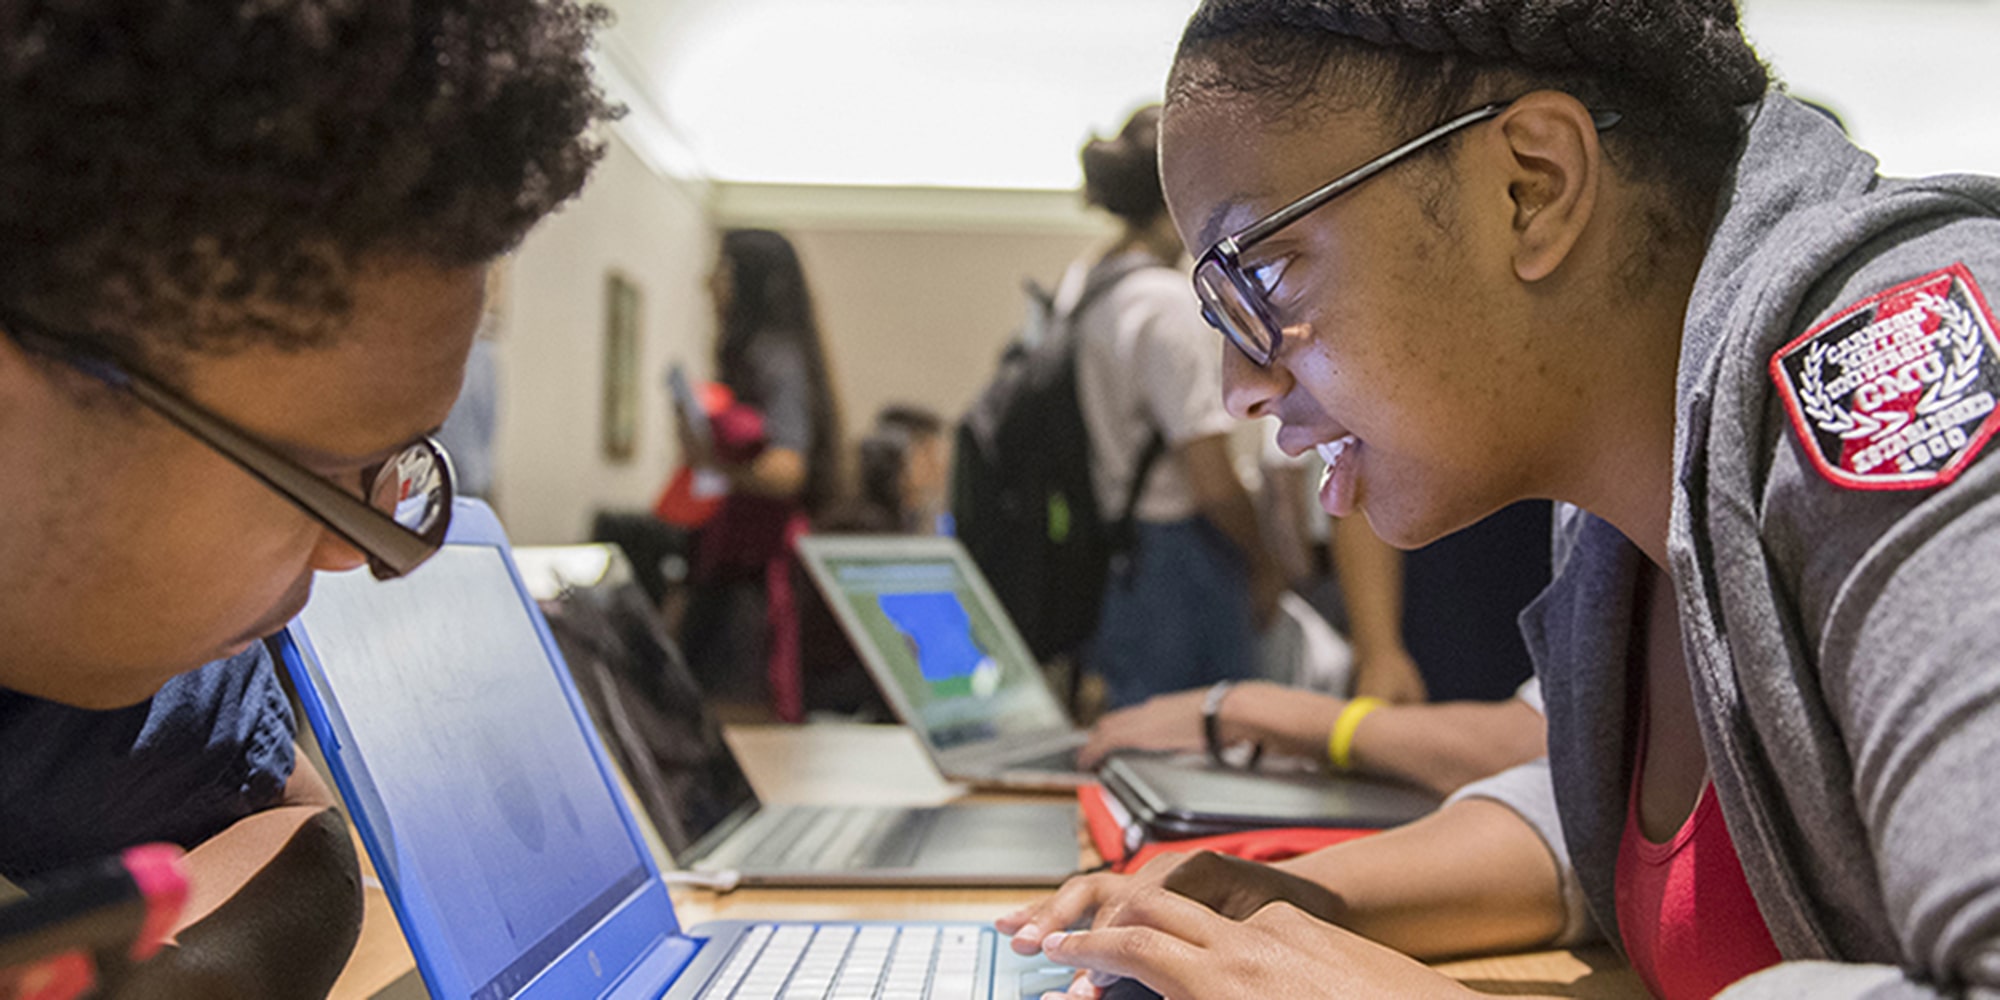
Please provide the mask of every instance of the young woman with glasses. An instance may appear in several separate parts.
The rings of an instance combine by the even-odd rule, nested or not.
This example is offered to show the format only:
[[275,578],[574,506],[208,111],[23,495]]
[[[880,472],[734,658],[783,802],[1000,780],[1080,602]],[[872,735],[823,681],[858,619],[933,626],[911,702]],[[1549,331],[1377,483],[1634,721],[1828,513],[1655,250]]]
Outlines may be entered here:
[[2000,465],[1985,452],[1999,421],[2000,346],[1983,289],[2000,288],[2000,183],[1980,176],[1890,181],[1830,121],[1772,88],[1728,1],[1208,0],[1190,22],[1173,71],[1161,145],[1166,191],[1180,231],[1202,252],[1195,286],[1224,340],[1226,399],[1237,416],[1277,415],[1288,450],[1318,449],[1332,466],[1319,495],[1329,513],[1364,516],[1389,541],[1417,546],[1524,497],[1557,499],[1556,582],[1522,618],[1547,701],[1548,761],[1476,786],[1416,825],[1254,873],[1210,859],[1121,879],[1095,875],[1000,923],[1017,946],[1108,975],[1131,975],[1176,998],[1463,995],[1469,992],[1390,949],[1425,958],[1608,938],[1660,997],[1979,996],[2000,986],[2000,792],[1987,773],[2000,748]]

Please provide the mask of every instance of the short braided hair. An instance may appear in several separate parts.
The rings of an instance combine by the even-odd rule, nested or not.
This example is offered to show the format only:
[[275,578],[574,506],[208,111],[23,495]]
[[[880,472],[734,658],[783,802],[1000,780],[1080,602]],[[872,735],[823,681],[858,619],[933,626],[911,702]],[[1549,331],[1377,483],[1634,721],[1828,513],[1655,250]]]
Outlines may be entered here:
[[1767,69],[1743,37],[1735,0],[1268,0],[1205,0],[1185,30],[1169,88],[1169,105],[1204,95],[1245,96],[1264,102],[1276,118],[1304,109],[1385,109],[1407,130],[1421,129],[1480,103],[1539,88],[1563,89],[1593,108],[1621,111],[1625,123],[1605,137],[1606,150],[1640,176],[1664,183],[1677,195],[1705,204],[1713,200],[1739,149],[1746,128],[1740,107],[1761,99],[1771,85]]
[[372,259],[410,260],[444,268],[477,265],[513,247],[532,224],[579,191],[602,148],[589,129],[617,113],[590,78],[587,48],[606,12],[579,0],[20,0],[0,11],[0,306],[57,329],[94,330],[114,352],[143,356],[267,346],[295,349],[323,342],[349,307],[354,276]]

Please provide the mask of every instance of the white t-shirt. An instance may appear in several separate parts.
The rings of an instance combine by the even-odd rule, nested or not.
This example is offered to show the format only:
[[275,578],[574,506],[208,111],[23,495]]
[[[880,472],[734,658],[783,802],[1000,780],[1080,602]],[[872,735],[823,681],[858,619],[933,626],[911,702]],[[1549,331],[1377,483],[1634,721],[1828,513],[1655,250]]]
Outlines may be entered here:
[[[1139,521],[1159,523],[1183,520],[1197,515],[1193,493],[1176,449],[1193,440],[1230,433],[1233,425],[1221,397],[1221,338],[1201,319],[1200,306],[1185,273],[1160,265],[1131,272],[1087,305],[1077,318],[1079,402],[1093,448],[1093,481],[1105,519],[1116,520],[1122,513],[1140,455],[1156,428],[1163,434],[1168,449],[1152,470],[1135,512]],[[1081,296],[1092,262],[1074,264],[1057,291],[1057,309],[1066,309]]]

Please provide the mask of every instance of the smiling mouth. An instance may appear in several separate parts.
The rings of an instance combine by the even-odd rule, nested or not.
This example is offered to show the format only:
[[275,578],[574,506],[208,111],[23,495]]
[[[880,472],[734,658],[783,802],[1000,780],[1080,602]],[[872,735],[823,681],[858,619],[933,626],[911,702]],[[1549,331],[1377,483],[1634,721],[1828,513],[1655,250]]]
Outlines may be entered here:
[[1361,443],[1354,435],[1348,434],[1334,440],[1316,445],[1315,449],[1327,465],[1318,490],[1320,505],[1331,516],[1344,518],[1356,512],[1358,497],[1358,479],[1357,458],[1349,453]]
[[1315,449],[1322,460],[1330,467],[1336,466],[1347,449],[1358,442],[1354,435],[1350,434],[1329,442],[1324,442],[1316,445]]

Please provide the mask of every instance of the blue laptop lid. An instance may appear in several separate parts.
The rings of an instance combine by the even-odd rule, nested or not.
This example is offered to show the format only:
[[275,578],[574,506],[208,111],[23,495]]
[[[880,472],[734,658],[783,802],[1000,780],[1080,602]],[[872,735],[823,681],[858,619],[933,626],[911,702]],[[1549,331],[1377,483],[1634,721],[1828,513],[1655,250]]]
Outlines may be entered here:
[[381,583],[364,570],[319,576],[311,603],[280,639],[283,659],[433,997],[478,1000],[656,994],[691,958],[697,944],[680,935],[667,893],[543,618],[514,568],[501,527],[483,503],[460,500],[445,548],[408,578]]

